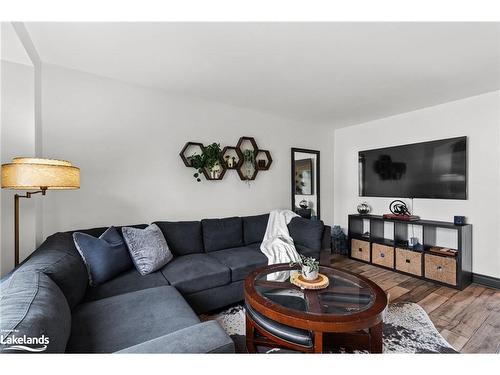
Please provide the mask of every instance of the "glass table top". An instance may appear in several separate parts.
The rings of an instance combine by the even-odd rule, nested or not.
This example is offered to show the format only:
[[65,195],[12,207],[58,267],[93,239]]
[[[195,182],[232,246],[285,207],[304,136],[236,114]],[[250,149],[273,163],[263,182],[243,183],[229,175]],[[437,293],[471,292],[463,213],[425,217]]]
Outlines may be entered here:
[[317,290],[304,290],[290,283],[290,273],[300,272],[297,270],[277,271],[265,271],[256,276],[253,282],[255,291],[266,300],[292,310],[299,312],[314,314],[349,315],[369,309],[374,304],[375,296],[368,284],[352,275],[346,274],[340,271],[329,268],[321,268],[320,272],[329,278],[329,286],[323,289]]

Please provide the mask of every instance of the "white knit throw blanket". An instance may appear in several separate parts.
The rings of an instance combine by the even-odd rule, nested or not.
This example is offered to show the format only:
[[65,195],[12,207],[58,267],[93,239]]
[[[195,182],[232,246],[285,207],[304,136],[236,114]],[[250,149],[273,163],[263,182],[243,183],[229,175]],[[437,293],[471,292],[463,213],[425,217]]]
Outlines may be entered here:
[[[268,258],[268,265],[283,263],[295,262],[300,260],[300,257],[294,245],[293,240],[290,235],[287,226],[292,219],[293,218],[299,216],[290,210],[274,210],[270,212],[269,219],[263,241],[260,247],[261,252]],[[285,281],[289,276],[289,272],[276,272],[267,276],[267,280],[280,281]]]

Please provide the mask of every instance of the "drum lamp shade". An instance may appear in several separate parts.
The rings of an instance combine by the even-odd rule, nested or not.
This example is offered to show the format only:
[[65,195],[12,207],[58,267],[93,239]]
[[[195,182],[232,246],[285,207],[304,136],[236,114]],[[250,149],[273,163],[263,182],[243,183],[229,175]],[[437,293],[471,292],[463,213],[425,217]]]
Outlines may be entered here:
[[70,162],[62,160],[34,158],[19,157],[13,159],[11,163],[3,164],[1,170],[1,187],[11,189],[49,189],[78,189],[80,186],[80,169],[73,166]]

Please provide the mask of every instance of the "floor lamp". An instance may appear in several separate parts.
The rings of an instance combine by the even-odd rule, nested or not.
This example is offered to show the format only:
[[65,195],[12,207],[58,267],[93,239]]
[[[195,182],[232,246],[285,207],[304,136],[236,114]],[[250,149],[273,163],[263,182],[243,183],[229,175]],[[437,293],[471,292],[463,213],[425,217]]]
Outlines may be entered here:
[[76,189],[80,187],[80,172],[79,168],[72,166],[69,162],[61,160],[19,157],[13,159],[11,163],[3,164],[1,168],[1,188],[20,190],[36,190],[27,192],[23,195],[17,194],[14,195],[14,225],[15,239],[14,256],[15,266],[19,265],[19,198],[30,198],[34,194],[40,193],[45,196],[47,190],[56,189]]

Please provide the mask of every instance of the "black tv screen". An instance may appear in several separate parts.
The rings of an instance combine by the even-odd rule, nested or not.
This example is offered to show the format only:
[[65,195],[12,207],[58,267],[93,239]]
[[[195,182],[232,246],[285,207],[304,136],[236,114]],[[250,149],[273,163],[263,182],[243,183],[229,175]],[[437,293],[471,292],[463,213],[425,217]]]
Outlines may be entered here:
[[455,199],[467,199],[467,137],[462,137],[455,138],[363,151],[359,152],[359,190],[360,196],[375,197],[415,198]]

